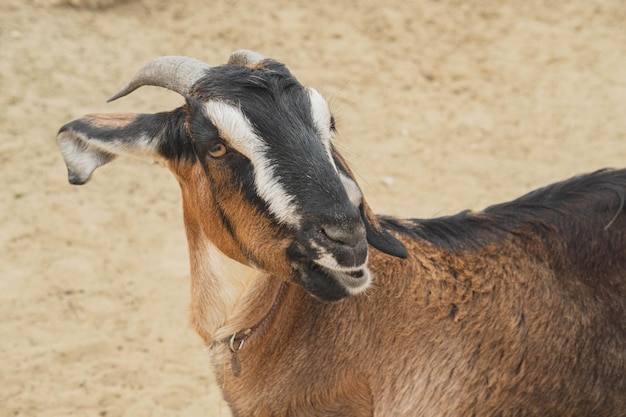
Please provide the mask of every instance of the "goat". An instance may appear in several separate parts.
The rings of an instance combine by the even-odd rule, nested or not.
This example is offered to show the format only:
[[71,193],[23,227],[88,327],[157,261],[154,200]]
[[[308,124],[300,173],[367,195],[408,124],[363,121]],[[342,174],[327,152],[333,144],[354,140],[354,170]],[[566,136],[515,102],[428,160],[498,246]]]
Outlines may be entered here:
[[57,139],[72,184],[85,184],[95,169],[121,154],[160,159],[180,182],[191,269],[191,323],[210,349],[211,359],[225,398],[235,416],[626,416],[626,218],[623,214],[626,189],[626,170],[602,170],[548,186],[508,203],[491,206],[485,210],[432,219],[404,219],[375,215],[365,200],[351,170],[332,143],[336,124],[326,102],[315,89],[303,87],[283,64],[252,51],[233,52],[227,64],[213,67],[189,57],[160,57],[145,66],[112,101],[144,85],[162,86],[183,95],[186,104],[172,111],[154,114],[90,114],[62,126]]

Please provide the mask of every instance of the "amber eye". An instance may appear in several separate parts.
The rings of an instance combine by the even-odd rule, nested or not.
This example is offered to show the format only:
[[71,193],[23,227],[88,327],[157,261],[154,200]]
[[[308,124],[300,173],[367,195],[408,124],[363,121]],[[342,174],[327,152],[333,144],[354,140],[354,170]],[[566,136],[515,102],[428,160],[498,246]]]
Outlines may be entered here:
[[216,143],[216,144],[209,148],[208,153],[212,158],[219,158],[223,156],[227,153],[227,149],[225,145],[221,143]]

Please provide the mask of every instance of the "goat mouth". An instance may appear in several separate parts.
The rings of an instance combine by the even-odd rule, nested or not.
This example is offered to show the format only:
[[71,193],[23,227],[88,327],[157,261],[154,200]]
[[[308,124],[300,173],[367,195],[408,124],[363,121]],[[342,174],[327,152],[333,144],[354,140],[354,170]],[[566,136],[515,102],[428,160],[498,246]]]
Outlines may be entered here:
[[325,301],[335,301],[350,296],[356,295],[367,289],[371,283],[371,274],[368,267],[364,264],[358,267],[336,269],[325,266],[315,261],[301,262],[295,266],[296,272],[296,281],[306,290],[313,295]]
[[352,296],[364,290],[369,286],[371,279],[369,270],[365,263],[358,267],[342,268],[338,268],[325,265],[322,263],[314,261],[315,266],[333,277],[346,287]]

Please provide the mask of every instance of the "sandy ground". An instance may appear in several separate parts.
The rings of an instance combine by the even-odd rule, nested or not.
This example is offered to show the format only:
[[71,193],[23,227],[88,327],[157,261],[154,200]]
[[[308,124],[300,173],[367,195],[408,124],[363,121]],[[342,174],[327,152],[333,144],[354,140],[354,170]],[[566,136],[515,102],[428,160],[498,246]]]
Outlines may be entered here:
[[287,1],[99,0],[107,8],[93,8],[98,0],[18,0],[0,0],[0,416],[229,416],[216,387],[203,345],[187,323],[188,264],[177,183],[167,171],[157,166],[121,159],[99,170],[86,187],[70,187],[54,138],[59,126],[86,113],[108,111],[150,112],[171,109],[182,102],[175,93],[147,87],[111,105],[104,102],[146,62],[159,54],[190,55],[213,64],[224,63],[231,51],[246,47],[286,62],[303,83],[317,87],[328,97],[336,114],[340,134],[337,142],[357,171],[372,206],[379,212],[418,217],[437,216],[510,199],[541,185],[605,166],[626,166],[626,7],[624,0],[348,1],[327,0]]

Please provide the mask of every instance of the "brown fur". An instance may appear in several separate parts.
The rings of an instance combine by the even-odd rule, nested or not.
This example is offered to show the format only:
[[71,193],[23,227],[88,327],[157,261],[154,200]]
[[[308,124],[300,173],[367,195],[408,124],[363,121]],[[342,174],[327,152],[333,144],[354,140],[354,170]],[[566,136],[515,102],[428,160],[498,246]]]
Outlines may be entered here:
[[[243,198],[240,190],[231,185],[235,182],[228,171],[213,171],[210,185],[199,163],[190,168],[183,165],[182,170],[173,166],[179,180],[183,194],[184,214],[187,231],[190,235],[190,242],[196,241],[198,233],[203,233],[210,241],[215,243],[223,253],[243,264],[249,264],[246,255],[251,255],[257,262],[262,262],[261,268],[284,273],[284,277],[289,275],[290,267],[283,258],[273,256],[274,253],[284,251],[289,243],[286,236],[272,225],[271,220]],[[215,209],[213,201],[217,201],[222,210],[229,215],[234,236],[229,233]],[[241,252],[246,249],[250,250],[254,249],[254,254]],[[213,195],[212,189],[220,190],[218,195]],[[245,238],[245,246],[242,246],[242,240],[235,237]]]
[[99,114],[85,115],[83,118],[84,121],[89,123],[95,128],[107,128],[114,129],[120,127],[124,127],[134,122],[138,115],[130,113],[112,113],[108,114]]
[[[274,323],[240,352],[243,374],[235,378],[226,364],[230,353],[218,354],[216,369],[226,396],[237,416],[259,415],[286,416],[332,415],[341,416],[381,415],[528,416],[626,415],[624,368],[624,351],[595,351],[577,338],[602,332],[597,323],[581,321],[583,315],[571,312],[564,294],[553,293],[554,273],[545,265],[530,260],[524,252],[511,243],[454,258],[427,245],[405,240],[412,258],[405,262],[373,252],[371,264],[377,277],[375,287],[366,294],[331,304],[320,303],[293,285]],[[612,376],[610,366],[602,370],[608,375],[598,375],[598,353],[621,370]],[[331,404],[343,404],[341,411],[331,412]]]
[[[212,172],[214,184],[208,184],[206,175],[200,164],[189,165],[176,163],[169,166],[179,179],[183,197],[183,210],[191,260],[192,282],[191,322],[207,344],[211,344],[216,335],[206,330],[203,321],[208,314],[207,309],[214,309],[216,288],[214,282],[207,281],[207,277],[200,271],[206,262],[204,249],[207,242],[214,242],[222,253],[243,264],[248,264],[247,256],[251,254],[242,252],[242,244],[233,236],[245,236],[247,248],[254,249],[254,258],[263,260],[263,267],[286,271],[289,267],[283,259],[271,255],[277,250],[284,250],[289,242],[280,236],[270,239],[275,233],[268,218],[262,217],[256,208],[243,201],[238,190],[220,185],[233,183],[233,179],[225,172]],[[262,316],[266,306],[258,306],[256,302],[244,300],[242,302],[248,311],[246,319],[252,322]],[[233,228],[233,233],[229,232],[215,209],[214,201],[218,201],[223,210],[229,213]],[[259,292],[267,291],[272,293],[277,284],[272,281],[273,285],[260,286]],[[211,190],[217,188],[221,190],[219,196],[213,196]]]
[[[600,226],[615,215],[616,206],[609,203],[591,223],[579,217],[603,191],[599,174],[595,193],[577,199],[574,204],[555,196],[554,210],[573,215],[577,225],[559,231],[560,214],[553,221],[538,208],[536,221],[518,225],[503,237],[482,236],[488,241],[476,248],[449,250],[423,239],[402,237],[411,257],[406,260],[391,258],[372,249],[370,264],[377,281],[367,293],[330,304],[318,301],[296,286],[291,286],[276,318],[239,353],[244,374],[235,378],[227,364],[230,352],[216,351],[216,369],[226,396],[237,416],[259,415],[286,416],[332,415],[343,416],[379,415],[486,416],[626,416],[626,340],[624,235],[625,215],[618,216],[609,233]],[[578,246],[583,258],[565,252]],[[342,410],[333,413],[331,404],[343,404]],[[544,237],[534,229],[538,225],[547,230]],[[582,284],[593,276],[593,284]]]

